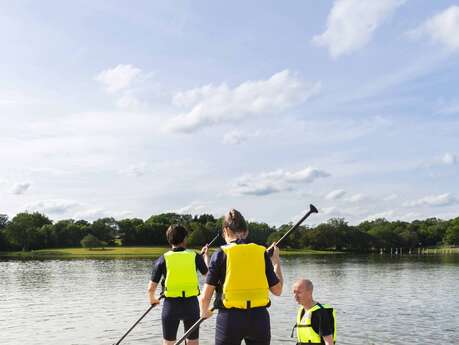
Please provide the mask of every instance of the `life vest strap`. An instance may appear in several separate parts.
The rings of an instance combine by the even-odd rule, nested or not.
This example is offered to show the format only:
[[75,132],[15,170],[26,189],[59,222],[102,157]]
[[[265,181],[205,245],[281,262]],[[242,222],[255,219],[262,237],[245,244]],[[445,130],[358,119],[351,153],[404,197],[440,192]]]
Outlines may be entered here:
[[301,325],[295,324],[292,329],[291,334],[291,336],[289,337],[293,338],[294,336],[294,332],[295,328],[302,328],[313,327],[310,325]]

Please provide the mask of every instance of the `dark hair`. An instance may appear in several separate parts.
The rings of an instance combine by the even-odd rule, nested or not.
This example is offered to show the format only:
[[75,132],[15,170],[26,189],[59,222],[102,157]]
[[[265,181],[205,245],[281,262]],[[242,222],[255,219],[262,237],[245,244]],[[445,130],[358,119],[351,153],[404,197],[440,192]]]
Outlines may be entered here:
[[170,225],[166,232],[166,236],[168,241],[170,245],[177,245],[183,242],[187,236],[188,234],[187,230],[181,225],[177,224],[173,224],[171,225]]
[[240,233],[245,232],[248,230],[246,221],[240,212],[234,209],[232,209],[225,215],[223,223],[223,228],[229,228],[232,232],[236,233]]

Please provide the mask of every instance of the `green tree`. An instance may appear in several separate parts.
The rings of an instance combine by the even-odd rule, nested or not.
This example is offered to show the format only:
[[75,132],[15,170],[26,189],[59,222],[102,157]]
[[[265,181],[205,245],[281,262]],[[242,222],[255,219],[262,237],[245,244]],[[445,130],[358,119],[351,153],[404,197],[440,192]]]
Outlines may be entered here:
[[447,244],[454,245],[459,245],[459,217],[449,221],[448,227],[446,231],[444,242]]
[[81,246],[85,248],[89,248],[90,250],[94,248],[102,247],[102,248],[107,245],[107,243],[98,239],[98,238],[91,234],[87,234],[81,241]]
[[248,225],[249,233],[248,240],[256,243],[262,245],[266,245],[269,237],[275,230],[265,223],[249,222]]
[[0,230],[1,230],[5,229],[8,223],[8,216],[5,214],[0,214]]
[[143,220],[138,218],[131,219],[124,219],[117,222],[119,230],[119,235],[123,246],[135,245],[140,243],[139,236],[139,232],[141,232],[144,225]]
[[190,215],[183,215],[175,213],[161,213],[163,214],[155,215],[151,216],[150,218],[146,220],[146,223],[151,223],[160,224],[168,226],[172,224],[180,224],[185,225],[191,222],[192,220],[192,216]]
[[102,241],[106,242],[110,245],[114,245],[114,241],[117,235],[118,231],[118,225],[114,218],[101,218],[93,222],[89,228],[89,232]]
[[190,224],[190,228],[189,235],[187,239],[188,244],[192,246],[202,246],[206,244],[208,240],[208,231],[203,224],[196,222],[194,222]]
[[9,247],[4,230],[6,227],[8,223],[8,216],[4,214],[0,214],[0,251],[4,251],[8,250]]
[[25,251],[39,247],[39,238],[40,238],[38,230],[43,226],[48,224],[52,224],[51,220],[44,215],[37,212],[31,213],[24,212],[16,215],[8,224],[5,231],[8,241],[15,246]]

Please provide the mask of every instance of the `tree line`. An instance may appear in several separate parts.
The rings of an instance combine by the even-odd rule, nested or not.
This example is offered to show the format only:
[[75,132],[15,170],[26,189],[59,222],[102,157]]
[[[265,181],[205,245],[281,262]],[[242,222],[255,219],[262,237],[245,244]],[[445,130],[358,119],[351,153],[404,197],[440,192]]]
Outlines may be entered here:
[[[118,220],[110,217],[102,218],[92,221],[67,219],[54,222],[45,215],[37,212],[32,213],[22,212],[10,219],[5,214],[0,214],[0,251],[25,251],[49,248],[60,248],[96,245],[98,243],[104,246],[167,246],[166,229],[170,224],[177,223],[184,225],[189,231],[188,243],[192,246],[201,246],[211,241],[222,227],[222,219],[206,214],[193,216],[170,213],[154,215],[144,221],[139,218],[129,218]],[[388,248],[412,248],[445,245],[459,245],[459,217],[448,220],[433,218],[408,222],[379,219],[363,222],[357,225],[350,225],[342,218],[333,218],[314,227],[303,226],[284,240],[281,247],[298,249],[305,248],[363,252]],[[249,222],[249,240],[260,244],[267,245],[277,240],[290,228],[292,224],[285,224],[278,227],[258,222]],[[221,236],[214,245],[224,244]]]

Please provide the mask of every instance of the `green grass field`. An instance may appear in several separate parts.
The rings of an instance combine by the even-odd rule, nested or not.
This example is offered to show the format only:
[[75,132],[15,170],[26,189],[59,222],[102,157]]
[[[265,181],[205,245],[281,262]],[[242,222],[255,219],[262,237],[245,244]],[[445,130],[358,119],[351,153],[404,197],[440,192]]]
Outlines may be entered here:
[[[0,256],[6,257],[23,258],[90,258],[94,259],[125,258],[157,258],[169,249],[166,247],[109,247],[102,249],[69,248],[59,249],[50,249],[36,250],[28,252],[0,252]],[[339,252],[327,251],[318,251],[305,249],[303,250],[285,250],[281,251],[281,255],[299,255],[322,254],[335,254]],[[214,248],[209,251],[212,252]]]

